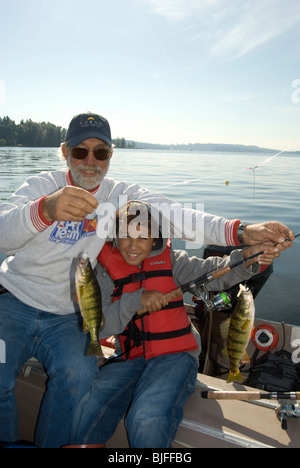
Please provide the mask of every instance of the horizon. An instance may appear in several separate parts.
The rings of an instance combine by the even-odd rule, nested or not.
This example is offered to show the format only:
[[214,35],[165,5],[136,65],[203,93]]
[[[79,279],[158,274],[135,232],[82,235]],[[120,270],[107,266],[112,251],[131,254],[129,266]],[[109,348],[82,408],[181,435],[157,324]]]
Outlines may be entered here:
[[[291,151],[287,149],[281,150],[281,151],[277,148],[272,148],[262,147],[253,143],[248,145],[231,143],[213,142],[177,143],[157,143],[141,141],[136,140],[132,139],[127,139],[124,137],[116,137],[112,140],[123,139],[127,142],[136,144],[141,145],[145,145],[161,147],[166,147],[165,149],[169,149],[167,147],[186,146],[221,146],[225,147],[227,146],[244,148],[253,149],[249,152],[255,152],[256,149],[261,150],[267,152],[275,151],[275,152],[279,151],[282,153],[300,153],[300,149]],[[53,122],[47,122],[45,119],[40,122],[34,122],[30,117],[28,120],[38,124],[46,123],[54,126]],[[11,146],[2,146],[2,148],[17,147],[28,147],[30,146],[19,145]],[[17,123],[13,120],[16,125],[20,125],[21,122],[26,120],[22,119]],[[146,148],[123,148],[126,149],[148,149]],[[0,119],[7,118],[11,120],[9,116],[0,117]],[[67,129],[61,127],[61,131],[67,131]],[[160,149],[158,148],[151,148],[154,149]],[[224,148],[223,151],[227,151]],[[176,149],[175,147],[171,149]],[[208,151],[212,150],[206,149]],[[1,140],[1,133],[0,138]]]

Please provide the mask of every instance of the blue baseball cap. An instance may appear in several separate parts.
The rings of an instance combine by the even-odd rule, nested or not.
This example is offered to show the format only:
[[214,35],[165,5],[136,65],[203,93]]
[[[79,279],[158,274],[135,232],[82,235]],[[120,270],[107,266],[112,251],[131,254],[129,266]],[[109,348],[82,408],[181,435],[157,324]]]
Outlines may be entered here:
[[97,114],[91,113],[82,113],[74,116],[70,123],[66,136],[66,140],[71,147],[75,147],[87,139],[92,138],[97,138],[105,142],[111,147],[112,143],[110,126],[107,120],[103,117]]

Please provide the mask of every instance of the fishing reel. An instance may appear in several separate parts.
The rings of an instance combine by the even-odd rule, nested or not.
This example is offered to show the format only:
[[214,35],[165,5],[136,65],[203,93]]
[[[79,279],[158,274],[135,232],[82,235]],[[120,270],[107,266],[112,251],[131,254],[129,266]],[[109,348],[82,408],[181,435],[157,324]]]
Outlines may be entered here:
[[193,300],[194,302],[199,304],[200,302],[204,303],[207,310],[213,310],[228,309],[232,307],[230,294],[223,292],[218,292],[215,294],[209,293],[204,286],[203,286],[192,291],[194,292]]
[[300,405],[298,404],[294,404],[283,401],[276,409],[275,411],[279,420],[280,420],[282,429],[287,431],[287,418],[300,418]]
[[211,301],[213,305],[213,309],[217,310],[226,308],[230,308],[232,307],[231,300],[231,296],[227,293],[223,292],[219,292],[219,293],[212,297]]

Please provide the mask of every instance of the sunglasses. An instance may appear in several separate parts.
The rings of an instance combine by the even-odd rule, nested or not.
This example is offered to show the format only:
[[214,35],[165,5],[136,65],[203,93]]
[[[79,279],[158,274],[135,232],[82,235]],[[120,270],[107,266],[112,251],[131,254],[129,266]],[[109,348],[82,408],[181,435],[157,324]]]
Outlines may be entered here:
[[100,161],[104,161],[108,159],[109,159],[111,153],[110,149],[103,148],[93,149],[95,150],[90,150],[86,148],[85,148],[76,147],[71,149],[71,153],[73,158],[80,160],[84,160],[90,152],[92,152],[96,160]]

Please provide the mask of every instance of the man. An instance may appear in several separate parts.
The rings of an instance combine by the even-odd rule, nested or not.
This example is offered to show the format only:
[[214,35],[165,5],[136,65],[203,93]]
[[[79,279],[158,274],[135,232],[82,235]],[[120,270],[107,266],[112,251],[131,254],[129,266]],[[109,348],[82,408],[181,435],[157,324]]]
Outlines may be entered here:
[[[41,409],[36,432],[36,444],[40,447],[57,447],[68,444],[70,427],[76,402],[88,389],[91,381],[97,372],[96,360],[85,356],[86,338],[79,325],[74,280],[78,258],[83,252],[87,253],[93,266],[97,264],[97,257],[112,229],[112,225],[104,215],[103,207],[113,206],[117,210],[121,197],[123,203],[133,199],[171,207],[176,211],[176,220],[171,227],[173,234],[183,231],[185,240],[194,240],[193,225],[203,225],[204,242],[225,245],[239,245],[238,238],[245,243],[268,241],[278,244],[273,250],[275,257],[292,244],[294,234],[284,225],[273,222],[241,228],[239,219],[231,221],[200,212],[183,209],[180,205],[160,195],[151,194],[137,185],[130,186],[124,182],[117,182],[106,177],[113,152],[110,126],[106,119],[96,114],[89,113],[76,115],[71,121],[62,150],[69,169],[52,172],[44,172],[27,180],[9,200],[0,206],[0,251],[9,256],[0,267],[0,282],[3,292],[0,296],[0,339],[6,344],[6,362],[0,365],[0,440],[13,441],[18,439],[16,407],[14,388],[20,368],[32,355],[43,364],[49,376],[49,380]],[[188,214],[191,220],[183,226],[176,226],[182,218],[181,214]]]

